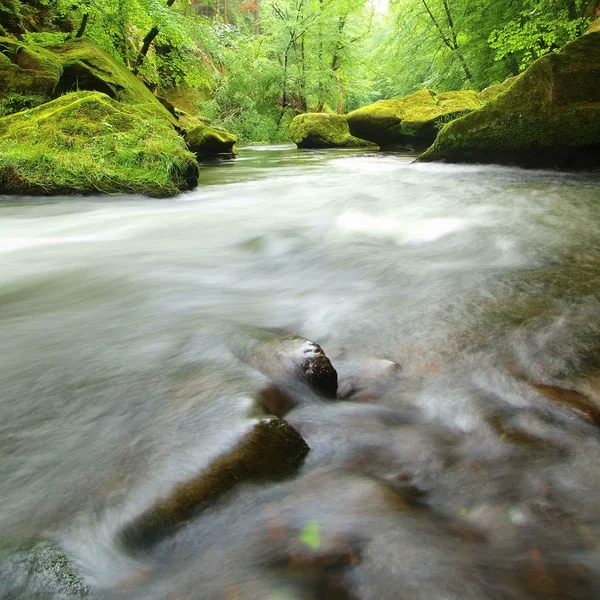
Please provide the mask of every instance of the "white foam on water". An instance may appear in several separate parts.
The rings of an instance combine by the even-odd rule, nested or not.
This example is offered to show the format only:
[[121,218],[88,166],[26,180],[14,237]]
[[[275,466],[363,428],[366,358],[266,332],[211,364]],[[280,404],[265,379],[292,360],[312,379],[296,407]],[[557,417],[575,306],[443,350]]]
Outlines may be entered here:
[[345,233],[355,233],[382,239],[392,239],[398,244],[426,243],[435,241],[466,228],[467,224],[465,220],[457,217],[447,217],[416,219],[402,219],[386,216],[374,216],[358,211],[351,211],[343,214],[336,220],[336,226]]

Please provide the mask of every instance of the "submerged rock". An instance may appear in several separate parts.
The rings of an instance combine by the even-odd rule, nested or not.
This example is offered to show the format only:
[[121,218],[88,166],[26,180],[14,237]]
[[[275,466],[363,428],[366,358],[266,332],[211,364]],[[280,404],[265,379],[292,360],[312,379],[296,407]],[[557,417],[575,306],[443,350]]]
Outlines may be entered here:
[[0,551],[0,597],[7,598],[66,599],[87,597],[90,588],[76,571],[67,557],[57,545],[45,540],[26,543],[16,548]]
[[232,155],[236,153],[234,147],[237,142],[237,138],[224,129],[217,127],[198,121],[198,125],[192,128],[186,132],[184,138],[189,148],[197,157],[201,157],[209,155]]
[[309,448],[299,433],[285,421],[273,418],[256,421],[249,432],[240,440],[230,452],[217,458],[194,478],[176,485],[168,497],[161,499],[130,523],[122,532],[122,539],[128,547],[142,547],[172,532],[202,509],[209,505],[241,482],[260,482],[281,480],[294,474],[302,465]]
[[515,80],[510,89],[502,93],[479,110],[449,124],[442,130],[435,143],[419,160],[464,163],[494,163],[527,167],[576,169],[587,168],[600,168],[600,31],[585,35],[564,47],[560,52],[549,54],[541,58]]
[[372,143],[355,137],[350,134],[347,119],[345,115],[322,113],[306,113],[295,116],[290,126],[290,139],[300,148],[326,148],[349,147],[361,147],[372,146]]
[[351,135],[369,140],[382,147],[398,146],[419,149],[431,145],[436,138],[439,128],[442,124],[478,109],[481,105],[476,91],[462,91],[437,93],[429,89],[425,89],[403,98],[384,100],[361,108],[348,114],[347,119]]
[[80,92],[66,95],[31,110],[0,118],[0,192],[12,194],[57,194],[107,192],[141,193],[156,196],[169,196],[196,186],[199,169],[193,155],[187,151],[183,140],[164,118],[156,116],[155,112],[117,102],[100,92]]

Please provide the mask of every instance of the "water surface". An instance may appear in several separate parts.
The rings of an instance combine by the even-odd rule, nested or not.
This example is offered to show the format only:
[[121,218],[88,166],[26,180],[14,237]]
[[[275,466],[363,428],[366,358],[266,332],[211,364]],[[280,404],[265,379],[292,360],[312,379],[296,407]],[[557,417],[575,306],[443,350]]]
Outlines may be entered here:
[[[3,199],[0,208],[0,534],[5,541],[45,535],[60,540],[100,597],[149,598],[265,598],[450,599],[591,598],[599,595],[600,449],[596,427],[569,408],[545,400],[529,382],[577,389],[597,405],[600,296],[600,182],[599,177],[483,166],[415,164],[411,156],[350,151],[299,152],[289,146],[244,147],[238,160],[204,166],[199,189],[170,200],[123,197]],[[340,381],[357,389],[348,402],[326,403],[310,397],[287,417],[313,448],[298,479],[271,486],[243,486],[172,538],[141,555],[131,555],[116,541],[123,524],[236,441],[246,430],[263,379],[237,358],[231,342],[256,327],[300,335],[320,343],[340,372]],[[318,532],[318,549],[311,555],[303,541],[306,528]],[[398,363],[403,370],[383,369],[381,359]]]

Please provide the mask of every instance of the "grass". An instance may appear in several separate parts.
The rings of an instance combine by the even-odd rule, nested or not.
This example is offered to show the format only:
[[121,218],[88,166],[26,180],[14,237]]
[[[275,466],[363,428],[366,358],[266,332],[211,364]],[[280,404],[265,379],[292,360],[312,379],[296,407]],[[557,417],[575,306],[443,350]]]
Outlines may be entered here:
[[197,184],[198,167],[194,157],[187,149],[183,140],[163,118],[137,108],[117,102],[98,92],[78,92],[69,94],[41,106],[0,119],[0,192],[14,194],[108,193],[140,193],[159,197],[172,196]]

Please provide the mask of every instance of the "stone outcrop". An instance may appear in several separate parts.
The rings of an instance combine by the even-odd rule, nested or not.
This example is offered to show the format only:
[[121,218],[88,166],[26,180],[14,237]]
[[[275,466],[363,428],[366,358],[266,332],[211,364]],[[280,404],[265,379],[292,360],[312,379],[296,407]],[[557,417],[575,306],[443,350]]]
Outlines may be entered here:
[[492,163],[537,168],[600,169],[600,32],[592,32],[567,45],[559,52],[549,54],[539,59],[526,71],[517,78],[509,89],[492,100],[479,110],[447,125],[441,132],[433,146],[420,157],[420,161],[439,161],[459,163]]
[[290,126],[290,139],[300,148],[348,148],[373,146],[371,142],[354,137],[350,133],[346,116],[342,115],[325,113],[306,113],[295,116]]
[[348,114],[347,119],[351,134],[360,138],[369,140],[383,148],[400,147],[415,149],[422,149],[432,144],[436,137],[441,126],[445,123],[478,109],[481,105],[477,92],[471,91],[445,92],[439,94],[429,89],[424,89],[403,98],[384,100],[361,108]]

